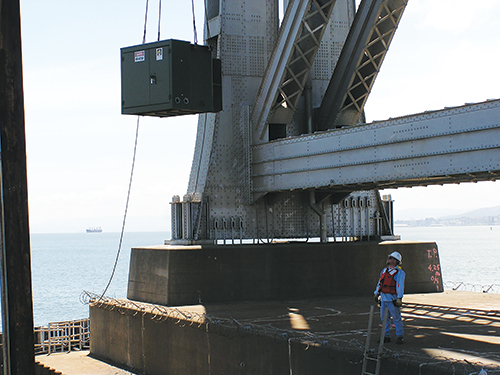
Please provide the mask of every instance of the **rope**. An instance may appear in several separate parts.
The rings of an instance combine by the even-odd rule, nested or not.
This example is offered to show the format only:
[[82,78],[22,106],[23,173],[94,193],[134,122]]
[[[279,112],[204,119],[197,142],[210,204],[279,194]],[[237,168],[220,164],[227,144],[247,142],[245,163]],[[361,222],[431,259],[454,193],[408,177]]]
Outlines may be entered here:
[[160,31],[161,15],[161,0],[159,0],[159,8],[158,25],[158,39],[156,40],[160,41]]
[[[122,225],[118,249],[113,268],[110,278],[104,290],[99,298],[100,301],[104,296],[110,286],[115,274],[118,262],[122,247],[123,237],[124,233],[129,202],[132,183],[135,164],[138,139],[140,117],[139,115],[137,118],[136,132],[131,171],[126,202],[124,215]],[[144,27],[143,37],[142,44],[145,44],[146,38],[147,21],[149,0],[146,0],[146,5]],[[160,19],[158,25],[158,41],[160,37]],[[160,1],[160,18],[161,16],[161,0]]]
[[133,156],[133,158],[130,177],[127,196],[124,215],[122,225],[118,249],[116,257],[111,276],[106,287],[99,298],[102,299],[109,287],[113,279],[117,266],[122,247],[122,243],[124,232],[127,214],[132,183],[133,176],[135,164],[137,147],[138,139],[139,127],[140,115],[137,118],[137,123]]
[[194,0],[192,0],[192,8],[193,22],[194,40],[194,44],[198,44],[197,32],[196,27],[195,13],[194,4]]
[[146,6],[145,15],[144,28],[142,44],[145,44],[146,38],[146,29],[147,23],[148,9],[148,5],[149,1],[147,0],[146,1]]

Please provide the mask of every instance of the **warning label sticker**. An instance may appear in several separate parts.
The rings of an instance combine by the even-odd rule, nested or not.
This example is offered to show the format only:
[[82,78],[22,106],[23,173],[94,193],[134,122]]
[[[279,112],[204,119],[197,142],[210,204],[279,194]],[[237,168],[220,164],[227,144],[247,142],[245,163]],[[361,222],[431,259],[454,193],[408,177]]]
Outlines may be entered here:
[[164,60],[163,59],[163,48],[156,48],[156,61]]
[[134,52],[134,62],[141,62],[145,61],[145,50],[141,51]]

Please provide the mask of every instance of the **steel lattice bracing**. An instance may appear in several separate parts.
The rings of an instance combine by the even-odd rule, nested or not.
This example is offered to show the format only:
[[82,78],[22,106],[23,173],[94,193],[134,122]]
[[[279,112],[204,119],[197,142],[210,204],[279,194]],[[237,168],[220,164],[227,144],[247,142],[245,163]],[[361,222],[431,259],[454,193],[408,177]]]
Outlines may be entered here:
[[278,123],[287,124],[294,114],[305,87],[317,52],[334,8],[335,0],[299,0],[289,2],[275,49],[269,63],[259,91],[252,114],[252,119],[256,133],[262,141],[264,140],[268,123]]
[[[361,238],[391,234],[390,197],[379,197],[377,188],[436,184],[499,179],[500,101],[493,101],[356,126],[352,126],[311,134],[311,108],[319,107],[333,123],[324,128],[358,124],[358,120],[405,7],[407,0],[363,0],[356,17],[354,0],[336,0],[333,11],[327,9],[327,1],[298,0],[291,2],[283,24],[278,26],[278,0],[207,0],[206,42],[222,61],[223,111],[200,116],[192,169],[187,194],[174,197],[172,204],[172,238],[176,243],[223,242],[237,243],[245,239],[270,241],[275,238],[296,238],[325,237]],[[270,136],[270,128],[282,130],[285,122],[286,136]]]
[[414,186],[500,179],[500,99],[481,103],[404,117],[375,123],[272,142],[253,147],[253,185],[255,193],[315,188],[336,191],[347,191]]
[[[222,61],[223,110],[215,114],[206,114],[199,116],[197,139],[187,194],[174,197],[172,204],[172,239],[178,243],[188,243],[226,239],[255,239],[317,237],[320,225],[317,212],[311,209],[309,192],[291,192],[266,196],[253,204],[251,169],[251,142],[259,139],[260,131],[255,130],[255,121],[250,119],[252,114],[261,113],[255,109],[260,102],[269,113],[278,97],[277,92],[295,41],[301,36],[300,29],[302,21],[309,14],[309,29],[314,30],[314,37],[318,40],[318,33],[324,33],[313,63],[311,73],[313,103],[318,106],[330,79],[353,20],[355,11],[354,0],[337,0],[323,31],[320,24],[325,20],[324,15],[310,7],[293,13],[298,30],[293,37],[287,34],[291,52],[282,54],[281,60],[272,57],[282,50],[277,48],[279,34],[288,23],[278,24],[278,0],[264,0],[242,1],[236,0],[206,0],[207,18],[206,41]],[[347,238],[360,234],[367,236],[387,233],[387,226],[378,219],[370,219],[382,210],[374,192],[361,192],[349,197],[345,194],[335,197],[333,205],[321,194],[316,194],[316,206],[325,210],[329,224],[327,230],[329,236],[335,235]],[[287,134],[301,134],[303,109],[299,103],[293,122],[287,126]],[[263,95],[263,80],[281,78],[267,81],[274,86],[274,94]],[[324,10],[327,2],[315,2],[322,5]],[[305,44],[301,44],[301,51],[306,51]],[[300,5],[300,1],[294,1],[292,5]],[[268,101],[261,102],[257,98],[264,98]],[[273,92],[268,86],[265,92]],[[280,69],[282,74],[279,78],[277,73]],[[346,202],[339,201],[346,196]],[[269,67],[276,63],[275,69]]]
[[325,130],[348,125],[355,125],[361,116],[366,102],[384,59],[407,4],[407,0],[363,0],[360,5],[340,58],[321,105],[317,112],[316,123],[316,129]]

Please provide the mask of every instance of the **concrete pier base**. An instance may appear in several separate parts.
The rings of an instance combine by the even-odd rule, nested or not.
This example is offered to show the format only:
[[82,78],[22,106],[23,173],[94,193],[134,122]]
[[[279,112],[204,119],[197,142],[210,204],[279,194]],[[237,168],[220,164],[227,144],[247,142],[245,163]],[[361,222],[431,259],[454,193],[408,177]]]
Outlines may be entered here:
[[[373,299],[369,297],[336,297],[295,301],[247,302],[199,305],[172,308],[123,300],[105,300],[91,305],[91,355],[123,366],[138,374],[157,375],[242,374],[285,375],[360,374],[368,322],[368,313]],[[464,374],[477,373],[483,368],[492,373],[500,372],[500,363],[497,357],[500,332],[500,294],[447,291],[443,293],[406,295],[402,310],[405,332],[405,344],[397,345],[392,331],[392,342],[385,344],[380,374]],[[380,331],[378,316],[375,316],[370,348],[375,348]]]
[[386,241],[382,242],[313,243],[281,243],[261,245],[244,245],[224,246],[218,245],[182,246],[157,246],[132,249],[127,299],[170,306],[222,302],[296,299],[344,295],[369,295],[373,290],[389,253],[399,251],[403,256],[403,268],[407,275],[405,286],[407,293],[418,293],[439,292],[443,290],[438,251],[435,242]]
[[360,373],[364,341],[362,329],[367,326],[367,315],[375,286],[388,254],[397,250],[403,255],[403,267],[407,274],[405,287],[407,293],[430,293],[443,291],[438,251],[435,243],[389,241],[385,242],[318,243],[281,243],[262,245],[215,246],[160,246],[132,249],[127,300],[101,300],[91,305],[91,354],[149,375],[164,374],[330,374],[334,368],[336,374]]

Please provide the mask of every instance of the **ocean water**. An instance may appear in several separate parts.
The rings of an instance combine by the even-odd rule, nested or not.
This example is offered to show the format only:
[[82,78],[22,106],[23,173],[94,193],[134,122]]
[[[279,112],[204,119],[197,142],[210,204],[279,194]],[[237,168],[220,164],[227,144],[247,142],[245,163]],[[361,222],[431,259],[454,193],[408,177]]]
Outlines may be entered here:
[[437,243],[439,252],[442,272],[443,282],[448,284],[452,282],[457,283],[461,282],[472,285],[486,285],[497,284],[496,291],[500,292],[498,285],[500,281],[500,226],[456,226],[452,227],[395,227],[395,234],[401,235],[401,240],[433,241]]
[[[102,294],[111,274],[119,243],[119,233],[82,233],[80,234],[31,234],[33,296],[35,325],[43,325],[52,322],[88,317],[88,306],[80,302],[80,295],[84,290]],[[500,284],[500,226],[476,226],[462,227],[397,227],[395,231],[403,240],[436,241],[439,249],[444,282],[462,282],[466,284],[481,285]],[[160,245],[171,236],[165,232],[145,232],[143,233],[125,233],[120,258],[113,281],[106,295],[113,297],[126,297],[130,254],[130,248],[138,246]]]
[[[111,275],[119,245],[120,233],[101,233],[55,234],[31,234],[31,250],[33,297],[34,318],[35,326],[44,325],[50,322],[79,319],[89,316],[88,306],[79,300],[83,290],[101,294],[106,286]],[[142,233],[124,233],[122,248],[114,277],[106,295],[112,297],[126,297],[131,247],[163,244],[165,240],[171,238],[168,232],[144,232]]]

